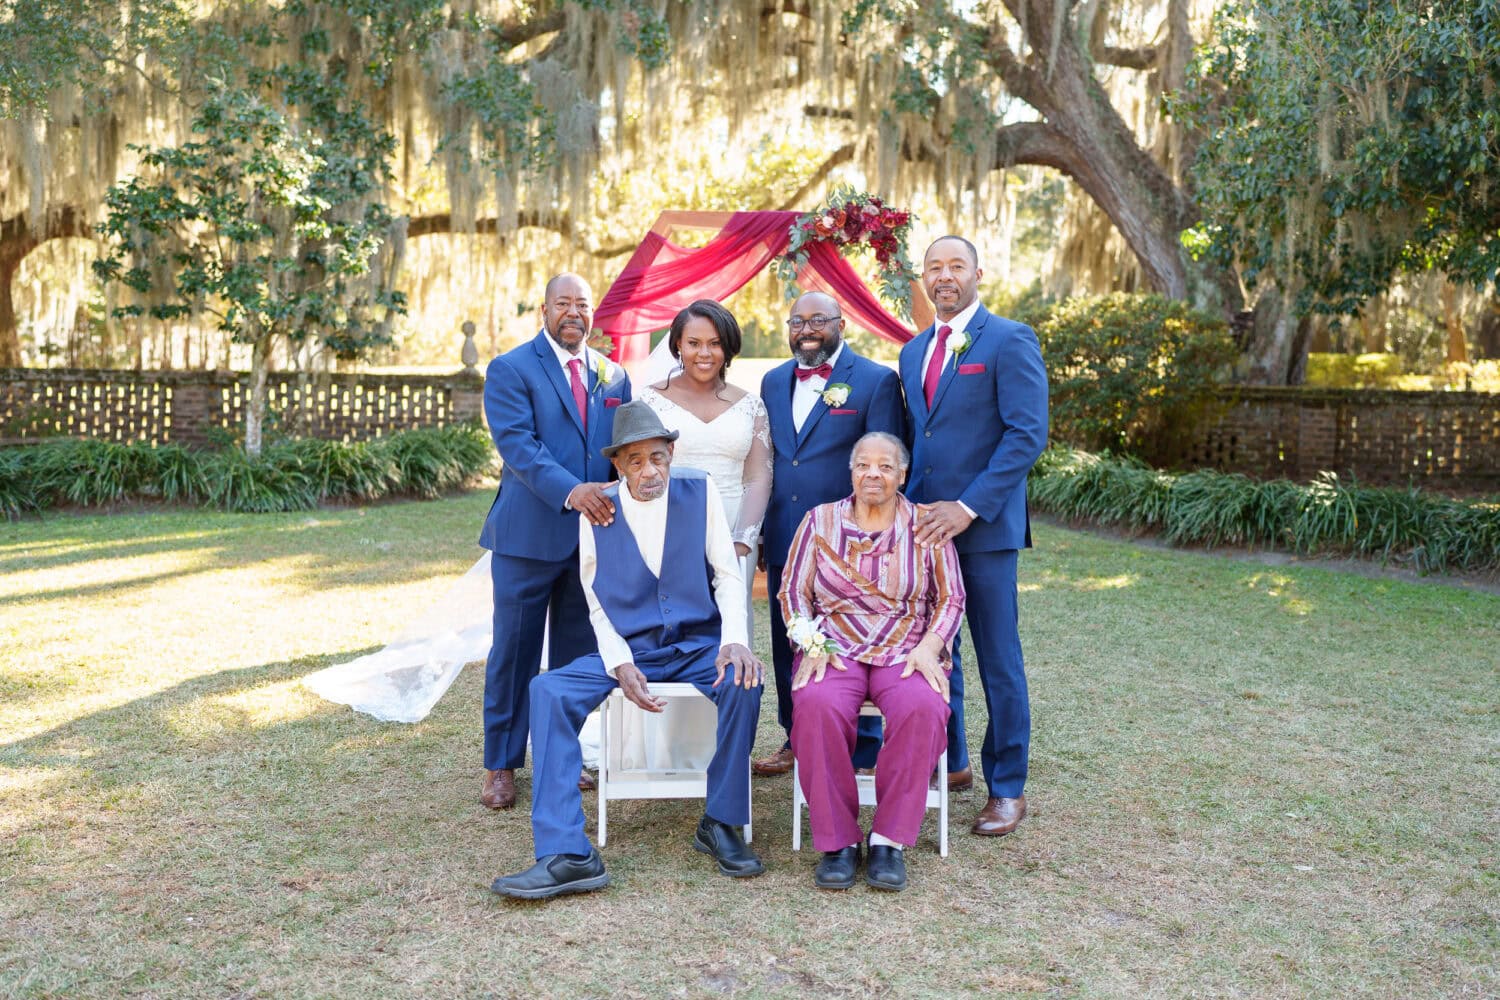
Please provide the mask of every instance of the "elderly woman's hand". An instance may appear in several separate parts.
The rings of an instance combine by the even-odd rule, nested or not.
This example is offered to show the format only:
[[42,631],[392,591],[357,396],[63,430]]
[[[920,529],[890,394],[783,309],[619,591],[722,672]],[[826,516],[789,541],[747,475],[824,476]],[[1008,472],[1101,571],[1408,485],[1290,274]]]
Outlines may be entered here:
[[942,666],[940,660],[942,645],[937,636],[929,633],[918,644],[909,655],[901,676],[905,678],[916,672],[921,674],[933,689],[946,701],[949,696],[949,674]]
[[836,669],[842,671],[847,669],[839,660],[821,652],[815,653],[803,653],[792,680],[791,689],[795,691],[805,687],[809,682],[816,683],[823,679],[826,669],[830,664]]

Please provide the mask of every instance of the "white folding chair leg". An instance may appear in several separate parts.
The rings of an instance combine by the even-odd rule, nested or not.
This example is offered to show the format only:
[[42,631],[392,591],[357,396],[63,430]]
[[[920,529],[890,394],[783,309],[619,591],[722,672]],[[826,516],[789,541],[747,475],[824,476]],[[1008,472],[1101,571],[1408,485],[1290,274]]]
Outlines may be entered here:
[[[743,827],[743,833],[744,839],[747,844],[753,842],[753,831],[752,827],[753,815],[753,796],[747,795],[747,820]],[[747,766],[747,790],[752,787],[751,780],[753,776],[751,772],[750,762],[747,757],[746,768]]]
[[609,778],[610,738],[610,700],[607,696],[599,708],[600,716],[600,749],[597,782],[598,823],[597,836],[598,846],[602,848],[606,845],[607,831],[607,793]]
[[939,833],[940,857],[944,858],[948,857],[948,822],[949,810],[948,769],[947,765],[948,755],[945,747],[940,756],[937,770],[939,798]]
[[802,811],[804,803],[800,781],[800,770],[799,765],[794,757],[794,765],[792,773],[794,790],[792,828],[792,850],[800,851],[802,844]]

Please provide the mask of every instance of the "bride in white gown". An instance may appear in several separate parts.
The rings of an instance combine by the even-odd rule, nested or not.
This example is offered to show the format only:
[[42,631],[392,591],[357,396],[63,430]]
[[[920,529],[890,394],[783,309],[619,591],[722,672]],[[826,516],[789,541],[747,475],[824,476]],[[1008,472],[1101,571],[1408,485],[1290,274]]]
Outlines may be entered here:
[[[678,431],[672,465],[707,471],[718,489],[740,560],[746,591],[747,634],[753,638],[752,592],[760,527],[770,498],[773,457],[767,414],[760,398],[726,382],[725,373],[741,347],[741,332],[733,314],[714,300],[698,300],[678,313],[664,343],[678,367],[659,382],[643,386],[634,398],[649,404],[669,430]],[[706,700],[673,703],[669,711],[660,715],[636,711],[623,713],[624,765],[652,768],[705,766],[715,747],[716,716],[714,706]]]
[[[669,335],[648,360],[642,374],[648,382],[636,396],[648,402],[669,428],[679,431],[673,463],[709,472],[719,490],[745,574],[748,618],[755,563],[755,546],[770,494],[773,459],[766,410],[759,398],[724,382],[723,375],[742,343],[734,316],[716,302],[699,300],[679,314]],[[386,721],[414,722],[423,720],[466,663],[485,659],[491,642],[491,587],[487,551],[472,568],[385,649],[304,677],[303,685],[325,698]],[[655,766],[670,759],[679,767],[703,766],[712,755],[715,720],[711,703],[681,702],[665,717],[628,712],[625,766]],[[586,762],[594,761],[598,734],[592,725],[584,732]]]

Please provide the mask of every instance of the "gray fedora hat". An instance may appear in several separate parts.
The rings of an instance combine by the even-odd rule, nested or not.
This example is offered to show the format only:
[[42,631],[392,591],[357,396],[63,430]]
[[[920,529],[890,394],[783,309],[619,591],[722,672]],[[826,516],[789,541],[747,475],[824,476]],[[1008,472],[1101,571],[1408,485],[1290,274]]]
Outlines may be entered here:
[[678,438],[680,432],[667,430],[653,409],[643,400],[635,400],[624,404],[617,409],[613,421],[613,439],[610,445],[601,449],[602,456],[610,458],[623,447],[645,440],[661,438],[671,442]]

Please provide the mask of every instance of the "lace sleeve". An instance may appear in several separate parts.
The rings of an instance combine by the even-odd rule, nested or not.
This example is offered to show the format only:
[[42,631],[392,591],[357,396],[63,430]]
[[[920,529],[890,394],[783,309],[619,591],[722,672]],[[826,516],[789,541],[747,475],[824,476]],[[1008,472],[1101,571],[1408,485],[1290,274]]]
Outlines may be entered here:
[[753,546],[760,533],[760,528],[767,509],[771,492],[774,461],[774,454],[770,436],[767,412],[763,403],[758,397],[750,397],[753,401],[753,431],[750,446],[744,462],[742,476],[743,492],[737,521],[733,530],[733,538],[737,542]]

